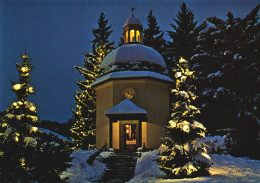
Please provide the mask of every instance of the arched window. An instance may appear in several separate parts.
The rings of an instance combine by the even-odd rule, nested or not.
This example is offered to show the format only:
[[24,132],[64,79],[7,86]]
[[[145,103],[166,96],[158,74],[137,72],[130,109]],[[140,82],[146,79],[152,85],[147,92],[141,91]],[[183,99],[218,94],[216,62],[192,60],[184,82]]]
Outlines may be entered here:
[[139,42],[140,42],[140,31],[138,29],[136,32],[136,41]]
[[135,30],[132,29],[130,32],[130,42],[133,42],[133,38],[135,37]]
[[126,44],[128,41],[128,31],[126,31],[125,35],[126,33],[125,38],[126,39],[125,42]]

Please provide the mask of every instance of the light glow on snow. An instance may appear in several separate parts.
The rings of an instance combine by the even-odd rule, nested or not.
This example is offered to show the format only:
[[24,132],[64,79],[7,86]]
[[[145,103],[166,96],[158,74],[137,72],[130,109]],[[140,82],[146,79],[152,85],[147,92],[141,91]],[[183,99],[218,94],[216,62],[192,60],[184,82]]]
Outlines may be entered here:
[[30,133],[38,131],[38,128],[36,127],[31,127],[30,129]]
[[[259,182],[260,178],[260,161],[254,160],[247,158],[239,158],[233,157],[229,155],[224,155],[210,154],[210,158],[211,157],[215,164],[210,168],[210,172],[211,176],[207,177],[188,178],[180,179],[165,179],[166,175],[160,171],[156,162],[154,161],[159,158],[157,151],[156,150],[148,152],[142,153],[141,158],[138,158],[135,172],[135,176],[128,183],[146,182],[144,183],[165,183],[176,182],[180,183],[191,182],[214,183],[237,182]],[[189,170],[193,168],[187,164],[187,167]]]
[[200,154],[207,159],[210,160],[211,160],[210,156],[207,154],[203,152]]

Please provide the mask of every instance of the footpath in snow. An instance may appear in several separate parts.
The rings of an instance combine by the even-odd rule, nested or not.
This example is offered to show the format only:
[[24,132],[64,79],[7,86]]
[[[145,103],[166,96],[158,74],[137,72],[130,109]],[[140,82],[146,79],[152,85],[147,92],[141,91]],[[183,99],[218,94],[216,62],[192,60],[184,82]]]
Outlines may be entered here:
[[210,154],[211,157],[215,164],[210,168],[210,172],[211,176],[207,177],[201,177],[189,179],[165,179],[165,174],[159,170],[157,163],[153,160],[158,159],[157,150],[148,152],[142,153],[142,157],[137,160],[137,163],[135,173],[135,177],[128,182],[133,183],[150,183],[157,182],[155,183],[172,182],[215,182],[213,183],[220,182],[218,183],[227,182],[238,183],[255,182],[253,183],[260,182],[260,161],[248,159],[250,158],[239,158],[233,157],[229,155],[224,155]]

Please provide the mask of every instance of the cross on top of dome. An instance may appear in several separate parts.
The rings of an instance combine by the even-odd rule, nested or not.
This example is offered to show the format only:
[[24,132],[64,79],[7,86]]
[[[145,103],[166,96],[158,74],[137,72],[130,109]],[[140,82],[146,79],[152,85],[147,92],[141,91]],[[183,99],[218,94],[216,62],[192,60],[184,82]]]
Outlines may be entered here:
[[134,19],[134,8],[131,8],[132,12],[132,16]]

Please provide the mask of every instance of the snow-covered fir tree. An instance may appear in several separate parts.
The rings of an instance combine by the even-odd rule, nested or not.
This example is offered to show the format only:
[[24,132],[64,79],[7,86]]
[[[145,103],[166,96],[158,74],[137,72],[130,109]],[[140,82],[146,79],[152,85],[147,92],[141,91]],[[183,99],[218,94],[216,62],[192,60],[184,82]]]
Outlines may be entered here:
[[151,9],[147,17],[147,24],[148,26],[145,30],[144,28],[143,35],[144,35],[143,40],[144,45],[151,47],[158,51],[161,55],[162,54],[165,52],[165,48],[166,42],[163,36],[164,36],[164,33],[161,29],[160,31],[160,26],[159,26],[156,18]]
[[173,31],[167,31],[172,41],[168,41],[168,49],[167,53],[171,60],[173,60],[177,61],[182,57],[189,60],[192,55],[193,55],[194,51],[193,51],[196,46],[197,42],[197,36],[201,30],[205,29],[206,28],[206,24],[205,22],[200,25],[197,26],[197,21],[194,20],[194,15],[192,11],[187,6],[185,2],[184,1],[181,5],[176,18],[173,19],[175,23],[174,24],[170,24],[173,29]]
[[28,182],[32,181],[45,182],[61,182],[59,175],[69,166],[68,162],[72,159],[69,156],[71,152],[70,143],[59,139],[53,135],[44,133],[41,129],[37,127],[39,120],[37,116],[37,110],[34,104],[28,101],[29,95],[34,93],[34,89],[30,85],[31,77],[29,72],[33,68],[28,55],[24,54],[22,56],[23,61],[22,64],[16,64],[19,75],[19,83],[12,82],[12,89],[16,95],[17,101],[13,102],[7,109],[4,116],[0,121],[0,178],[1,182]]
[[76,106],[77,110],[72,110],[76,121],[71,130],[76,148],[84,149],[88,149],[95,144],[96,124],[95,126],[96,118],[96,95],[95,91],[91,88],[91,84],[97,79],[99,72],[100,64],[103,59],[113,48],[114,41],[110,42],[108,39],[112,32],[111,27],[112,25],[108,26],[108,21],[105,14],[101,11],[98,21],[98,28],[92,30],[94,37],[92,49],[93,53],[83,53],[86,57],[84,61],[84,67],[74,66],[85,79],[82,81],[76,82],[81,91],[76,91],[75,100],[76,98]]
[[173,112],[171,116],[172,118],[166,125],[165,131],[167,135],[164,139],[165,141],[159,149],[161,155],[158,160],[159,168],[166,173],[169,177],[173,178],[194,177],[208,175],[208,170],[212,163],[211,158],[207,154],[206,145],[200,140],[205,137],[206,128],[199,122],[195,120],[197,120],[197,115],[200,114],[200,110],[191,103],[196,99],[196,95],[194,94],[195,86],[190,82],[194,77],[194,71],[190,71],[188,67],[188,63],[185,59],[181,58],[175,70],[176,88],[172,90],[172,93],[175,97],[176,101],[173,105]]
[[231,12],[227,12],[227,19],[223,20],[216,17],[207,18],[207,21],[213,25],[201,32],[198,38],[199,44],[196,49],[196,53],[191,59],[191,66],[198,71],[198,77],[197,81],[198,91],[200,95],[199,100],[203,112],[201,117],[207,127],[211,133],[216,133],[216,129],[232,129],[236,139],[236,146],[232,151],[237,155],[249,155],[260,158],[259,156],[260,152],[257,147],[257,138],[259,137],[260,119],[260,69],[260,64],[259,60],[260,56],[260,26],[258,17],[260,5],[258,5],[244,18],[235,17]]

